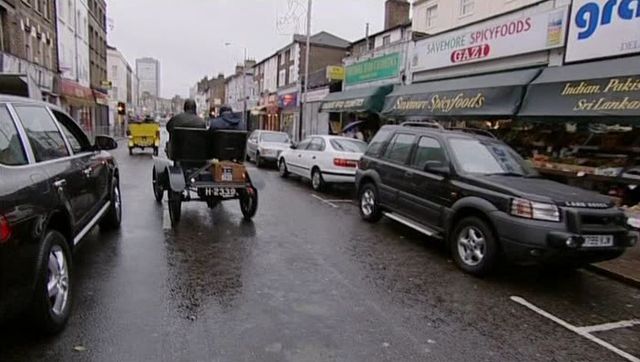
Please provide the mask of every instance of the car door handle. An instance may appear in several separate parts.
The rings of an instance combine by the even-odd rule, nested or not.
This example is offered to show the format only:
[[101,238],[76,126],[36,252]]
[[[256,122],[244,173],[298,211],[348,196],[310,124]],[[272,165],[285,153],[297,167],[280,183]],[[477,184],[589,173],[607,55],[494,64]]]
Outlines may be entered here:
[[312,159],[315,160],[316,158],[316,156],[313,156]]
[[82,171],[85,176],[86,177],[90,177],[93,171],[93,168],[91,167],[89,167],[87,168]]
[[54,187],[58,188],[59,189],[63,188],[66,184],[68,182],[64,179],[59,179],[61,180],[58,180],[53,183]]

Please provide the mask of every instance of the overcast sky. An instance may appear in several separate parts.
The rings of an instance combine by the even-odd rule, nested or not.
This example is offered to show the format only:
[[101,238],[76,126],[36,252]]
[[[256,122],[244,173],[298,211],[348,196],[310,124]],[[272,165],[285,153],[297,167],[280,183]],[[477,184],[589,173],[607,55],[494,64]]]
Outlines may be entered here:
[[[187,97],[189,88],[205,75],[213,75],[223,72],[228,75],[243,58],[243,47],[247,47],[249,56],[259,61],[290,42],[295,27],[292,21],[283,21],[290,24],[277,27],[277,19],[286,20],[296,17],[285,17],[289,13],[300,16],[300,33],[305,31],[304,23],[306,0],[108,0],[108,33],[109,44],[119,49],[135,70],[135,59],[144,56],[158,58],[161,64],[161,93],[163,97],[169,98],[177,94]],[[371,23],[371,33],[382,30],[384,18],[384,0],[313,0],[312,33],[324,30],[351,41],[364,37],[366,22]],[[229,41],[232,46],[224,46]]]

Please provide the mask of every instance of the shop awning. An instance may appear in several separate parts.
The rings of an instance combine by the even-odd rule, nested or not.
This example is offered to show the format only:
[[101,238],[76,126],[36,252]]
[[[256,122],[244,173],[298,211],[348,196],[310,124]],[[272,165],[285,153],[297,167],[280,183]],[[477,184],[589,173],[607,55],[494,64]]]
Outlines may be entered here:
[[65,100],[68,105],[79,107],[88,107],[92,106],[96,103],[93,92],[90,88],[85,87],[73,81],[66,79],[60,79],[60,94]]
[[443,118],[452,117],[460,118],[465,117],[481,118],[506,117],[513,116],[517,111],[525,91],[525,87],[541,72],[538,68],[523,70],[429,82],[397,87],[386,98],[382,113],[386,116],[394,118],[415,117]]
[[387,86],[356,89],[339,92],[331,93],[323,100],[320,108],[320,112],[367,112],[378,113],[382,108],[384,101],[384,97],[391,92],[393,86],[387,84]]
[[524,117],[640,117],[640,56],[609,60],[557,67],[547,68],[542,73],[528,88],[522,107],[518,115]]
[[96,103],[100,105],[108,106],[109,104],[109,96],[106,94],[98,91],[94,89],[93,92]]

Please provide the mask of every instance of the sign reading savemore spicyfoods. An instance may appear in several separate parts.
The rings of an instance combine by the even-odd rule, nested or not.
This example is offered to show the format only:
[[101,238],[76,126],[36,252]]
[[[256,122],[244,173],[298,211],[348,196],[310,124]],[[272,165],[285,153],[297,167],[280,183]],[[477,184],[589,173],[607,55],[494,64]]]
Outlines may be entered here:
[[346,67],[346,81],[347,85],[351,85],[361,83],[379,80],[391,78],[398,76],[400,67],[400,53],[394,53],[392,54],[386,55],[350,65]]
[[388,96],[382,113],[391,116],[401,117],[414,116],[508,116],[514,114],[523,92],[523,87],[496,87],[498,88],[474,89],[456,91],[421,93],[395,96],[392,94]]
[[571,19],[569,26],[569,34],[567,42],[566,61],[569,62],[606,57],[610,57],[627,54],[640,53],[640,1],[636,0],[573,0]]
[[413,72],[418,72],[471,63],[529,53],[560,47],[564,46],[565,31],[568,8],[564,7],[557,9],[542,11],[532,8],[521,11],[440,35],[435,36],[416,42],[412,55],[411,66]]

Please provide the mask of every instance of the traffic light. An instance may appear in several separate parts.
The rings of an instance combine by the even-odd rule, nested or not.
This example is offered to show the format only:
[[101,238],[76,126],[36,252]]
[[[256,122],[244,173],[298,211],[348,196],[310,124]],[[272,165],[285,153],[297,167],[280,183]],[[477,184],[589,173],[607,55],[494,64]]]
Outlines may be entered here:
[[124,102],[118,102],[117,107],[118,116],[119,115],[126,115],[126,106]]

